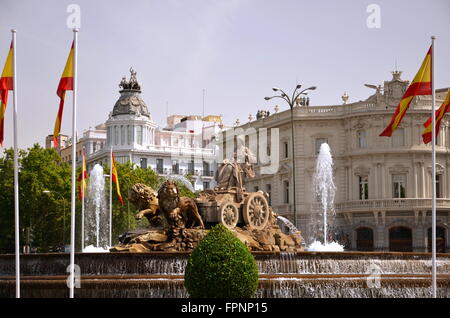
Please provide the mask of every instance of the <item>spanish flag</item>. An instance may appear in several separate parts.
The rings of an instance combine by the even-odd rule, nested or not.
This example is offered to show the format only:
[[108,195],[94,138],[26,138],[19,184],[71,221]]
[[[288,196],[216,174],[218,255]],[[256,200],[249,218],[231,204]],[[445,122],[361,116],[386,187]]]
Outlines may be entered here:
[[61,129],[62,120],[63,114],[64,102],[65,94],[67,90],[73,90],[74,68],[74,43],[73,43],[62,75],[57,89],[57,95],[59,96],[60,100],[59,108],[54,128],[53,139],[54,137],[54,147],[56,148],[58,145],[58,137],[60,133]]
[[83,157],[82,168],[78,177],[78,181],[80,182],[79,189],[79,199],[80,201],[83,200],[83,193],[84,195],[86,194],[87,184],[87,179],[88,177],[86,165],[86,154],[84,150],[83,151]]
[[380,135],[390,137],[397,128],[404,116],[409,107],[411,102],[415,96],[422,95],[432,95],[431,84],[431,74],[432,52],[431,46],[418,72],[409,86],[401,100],[393,116],[389,125]]
[[111,151],[111,156],[112,156],[111,160],[112,164],[112,180],[116,185],[117,194],[121,203],[121,205],[125,205],[124,204],[120,191],[120,188],[118,178],[118,176],[114,155]]
[[[436,126],[435,133],[436,137],[437,137],[440,127],[441,121],[444,116],[446,112],[450,111],[450,88],[444,101],[440,107],[435,113],[435,120]],[[432,141],[432,120],[431,115],[426,122],[424,124],[425,129],[423,130],[422,134],[423,142],[426,144]]]
[[4,141],[4,121],[7,104],[8,98],[8,91],[14,89],[13,86],[13,44],[12,41],[10,47],[0,80],[0,146],[2,146]]

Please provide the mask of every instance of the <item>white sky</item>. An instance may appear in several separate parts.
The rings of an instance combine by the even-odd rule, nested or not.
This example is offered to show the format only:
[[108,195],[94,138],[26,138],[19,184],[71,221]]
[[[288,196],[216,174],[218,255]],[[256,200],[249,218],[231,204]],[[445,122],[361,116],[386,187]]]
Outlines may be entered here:
[[[75,3],[81,6],[81,29],[79,33],[79,98],[78,127],[79,131],[106,121],[107,117],[119,95],[118,86],[122,76],[129,76],[130,65],[135,69],[143,91],[143,96],[155,121],[161,125],[165,125],[166,103],[169,102],[169,114],[202,114],[202,90],[206,89],[206,114],[223,114],[226,123],[231,124],[238,118],[244,123],[250,113],[255,114],[258,109],[273,109],[274,103],[264,101],[263,97],[272,93],[271,87],[276,86],[291,91],[297,83],[319,87],[310,96],[312,106],[341,103],[340,96],[347,90],[351,102],[365,99],[374,92],[363,86],[364,83],[377,84],[390,79],[396,60],[405,80],[411,80],[417,71],[430,44],[430,35],[437,36],[435,55],[436,88],[450,87],[450,0],[398,0],[394,1],[360,0],[327,1],[273,0],[178,0],[122,1],[0,0],[0,68],[3,67],[11,38],[10,29],[17,28],[19,119],[19,147],[26,148],[37,142],[44,144],[45,136],[52,133],[58,106],[56,90],[72,41],[72,32],[66,26],[68,4]],[[369,29],[365,23],[369,15],[366,11],[368,4],[378,4],[381,9],[381,29]],[[61,133],[71,134],[71,94],[68,92]],[[12,95],[7,108],[5,147],[12,147]],[[282,110],[288,106],[280,104]]]

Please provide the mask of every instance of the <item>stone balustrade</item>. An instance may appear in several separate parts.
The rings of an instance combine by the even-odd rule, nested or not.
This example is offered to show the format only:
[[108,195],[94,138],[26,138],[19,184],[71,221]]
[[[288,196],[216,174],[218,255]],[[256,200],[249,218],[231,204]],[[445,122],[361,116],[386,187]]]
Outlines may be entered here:
[[[399,211],[424,210],[431,210],[431,198],[401,198],[397,199],[374,199],[368,200],[348,201],[335,204],[335,212],[359,212],[383,210],[388,211],[392,210]],[[450,199],[446,198],[438,198],[436,201],[436,208],[440,210],[445,210],[450,211]]]

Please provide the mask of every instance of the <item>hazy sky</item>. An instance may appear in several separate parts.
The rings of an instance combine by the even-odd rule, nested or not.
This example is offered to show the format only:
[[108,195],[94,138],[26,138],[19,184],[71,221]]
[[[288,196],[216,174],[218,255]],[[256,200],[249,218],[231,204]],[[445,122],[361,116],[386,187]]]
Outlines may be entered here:
[[[397,59],[398,69],[404,71],[402,78],[411,80],[417,71],[430,44],[430,35],[437,35],[435,54],[437,88],[450,86],[450,0],[375,0],[311,1],[289,0],[154,0],[145,1],[63,0],[0,0],[0,68],[3,67],[11,37],[10,28],[17,28],[19,111],[19,147],[29,147],[36,142],[44,144],[45,136],[52,133],[58,107],[57,86],[67,58],[73,34],[66,26],[67,6],[73,2],[81,7],[81,28],[79,34],[79,64],[78,127],[79,131],[106,121],[107,117],[119,95],[118,86],[122,76],[129,76],[130,65],[135,69],[143,91],[143,96],[155,121],[162,126],[165,122],[166,101],[169,105],[169,114],[202,114],[202,90],[206,89],[206,114],[222,114],[226,123],[231,124],[238,118],[244,123],[250,113],[255,114],[258,109],[273,109],[274,103],[264,101],[263,97],[271,94],[271,87],[278,86],[289,91],[298,83],[308,86],[316,85],[318,89],[310,95],[312,105],[340,104],[342,92],[347,91],[351,102],[365,99],[374,92],[363,86],[364,83],[377,84],[390,79]],[[368,28],[366,22],[369,15],[366,10],[369,4],[378,4],[381,10],[381,28]],[[61,133],[71,134],[71,93],[68,92]],[[12,147],[12,96],[7,109],[5,147]],[[288,106],[280,104],[283,110]]]

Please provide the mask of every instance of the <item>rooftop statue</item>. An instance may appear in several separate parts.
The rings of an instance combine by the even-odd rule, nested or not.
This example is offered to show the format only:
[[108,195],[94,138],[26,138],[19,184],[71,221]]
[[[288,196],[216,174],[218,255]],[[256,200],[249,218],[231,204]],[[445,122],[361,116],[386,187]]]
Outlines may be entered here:
[[140,90],[141,88],[136,76],[137,72],[131,67],[130,68],[130,79],[131,80],[127,81],[125,76],[123,77],[119,85],[119,87],[125,90]]

